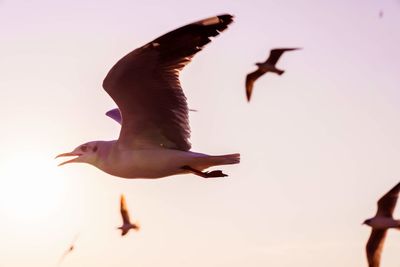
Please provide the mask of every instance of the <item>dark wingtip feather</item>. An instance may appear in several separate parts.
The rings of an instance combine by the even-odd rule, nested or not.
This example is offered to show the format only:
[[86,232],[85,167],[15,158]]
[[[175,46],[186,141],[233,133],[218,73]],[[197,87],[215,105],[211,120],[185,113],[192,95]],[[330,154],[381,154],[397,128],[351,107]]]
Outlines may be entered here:
[[[160,53],[160,57],[166,60],[173,58],[180,58],[192,56],[198,52],[201,51],[204,46],[211,42],[211,38],[215,37],[228,28],[228,26],[233,20],[233,16],[228,14],[222,14],[224,15],[215,16],[204,19],[181,27],[165,34],[159,37],[148,44],[144,47],[152,47],[157,49]],[[149,46],[153,43],[157,43],[157,46]]]
[[223,14],[225,15],[221,15],[217,16],[223,24],[227,25],[231,24],[234,20],[234,16],[229,14]]
[[249,103],[251,99],[251,94],[247,92],[246,97],[247,95],[247,102]]
[[252,85],[249,83],[251,83],[247,74],[245,85],[247,102],[250,102],[251,97],[252,93]]
[[234,18],[235,17],[229,14],[223,14],[225,15],[221,15],[217,16],[219,20],[220,23],[218,27],[216,28],[218,32],[221,32],[228,28],[228,25],[232,23]]

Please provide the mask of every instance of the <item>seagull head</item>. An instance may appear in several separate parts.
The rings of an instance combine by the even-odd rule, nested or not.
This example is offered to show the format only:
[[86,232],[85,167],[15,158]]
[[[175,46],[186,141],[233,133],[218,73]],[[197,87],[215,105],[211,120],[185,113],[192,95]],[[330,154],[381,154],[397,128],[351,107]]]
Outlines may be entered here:
[[369,225],[370,227],[371,219],[369,219],[365,220],[362,224],[363,225]]
[[56,158],[63,157],[74,157],[74,158],[61,163],[57,166],[61,166],[64,165],[68,163],[80,163],[78,162],[85,163],[93,164],[97,161],[98,157],[98,153],[100,142],[96,141],[91,141],[93,142],[88,142],[81,145],[74,149],[72,152],[64,153],[57,155]]

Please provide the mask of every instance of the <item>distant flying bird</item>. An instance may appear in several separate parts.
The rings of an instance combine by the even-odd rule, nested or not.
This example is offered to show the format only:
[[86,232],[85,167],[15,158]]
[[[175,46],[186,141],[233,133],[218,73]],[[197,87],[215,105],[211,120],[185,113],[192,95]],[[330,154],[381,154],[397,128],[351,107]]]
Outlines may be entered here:
[[120,118],[115,111],[108,115],[122,124],[118,140],[108,141],[93,141],[80,145],[71,152],[58,155],[57,157],[72,156],[76,157],[61,164],[76,162],[88,163],[112,175],[125,178],[159,178],[177,174],[192,173],[206,178],[228,176],[219,170],[204,173],[203,170],[213,166],[240,163],[240,154],[213,156],[189,151],[191,146],[188,140],[190,136],[190,128],[188,118],[188,106],[179,79],[179,73],[203,47],[211,41],[210,37],[215,37],[232,23],[233,19],[231,15],[226,14],[205,19],[182,27],[168,33],[133,51],[118,61],[109,72],[103,82],[103,86],[106,91],[116,103],[120,111]]
[[121,236],[123,236],[127,234],[130,230],[131,229],[133,229],[137,231],[141,228],[140,227],[138,223],[131,223],[128,210],[127,207],[124,195],[121,195],[120,200],[120,210],[123,221],[123,225],[117,228],[121,230]]
[[58,263],[58,266],[62,263],[66,256],[72,252],[75,248],[75,244],[79,236],[79,234],[77,234],[69,247],[63,254],[60,259]]
[[396,205],[400,190],[400,183],[399,183],[394,187],[387,193],[378,201],[378,209],[376,214],[373,218],[365,220],[363,224],[368,225],[372,227],[372,231],[366,246],[366,250],[369,267],[379,267],[381,255],[387,231],[390,228],[395,228],[400,229],[400,220],[393,219],[393,213]]
[[379,14],[379,18],[383,18],[384,14],[383,10],[380,10]]
[[254,84],[255,81],[261,76],[268,72],[272,72],[281,75],[285,72],[284,71],[279,69],[275,66],[282,54],[287,51],[289,51],[298,50],[302,48],[279,48],[277,49],[272,49],[268,58],[264,63],[257,63],[255,64],[259,67],[258,68],[255,72],[249,73],[246,77],[246,92],[247,100],[250,101]]

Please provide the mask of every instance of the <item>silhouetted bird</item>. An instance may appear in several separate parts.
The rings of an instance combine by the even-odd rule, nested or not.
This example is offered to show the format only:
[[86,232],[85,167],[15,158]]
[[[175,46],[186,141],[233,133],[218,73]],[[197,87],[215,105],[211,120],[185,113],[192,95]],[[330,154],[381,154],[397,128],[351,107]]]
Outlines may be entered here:
[[123,236],[127,234],[130,230],[131,229],[133,229],[137,231],[141,228],[140,227],[138,223],[131,223],[128,210],[127,207],[124,195],[121,195],[120,200],[120,210],[123,221],[123,225],[117,228],[121,230],[121,236]]
[[232,23],[233,19],[231,15],[226,14],[205,19],[179,28],[160,37],[128,54],[116,63],[109,72],[103,82],[103,87],[116,103],[120,111],[122,119],[122,126],[118,140],[108,141],[92,141],[79,146],[69,153],[64,153],[57,156],[77,156],[59,165],[75,162],[89,163],[112,175],[125,178],[159,178],[179,174],[192,173],[206,178],[227,176],[220,171],[203,172],[203,170],[213,166],[239,163],[241,155],[237,154],[214,156],[189,151],[191,146],[188,140],[190,136],[190,130],[188,118],[188,106],[179,79],[179,73],[203,47]]
[[363,224],[368,225],[372,227],[372,231],[369,239],[366,246],[366,250],[369,267],[379,267],[381,255],[387,231],[390,228],[395,228],[400,229],[400,220],[396,220],[393,218],[393,214],[397,201],[399,195],[400,187],[400,183],[399,183],[394,187],[387,193],[378,201],[378,209],[376,214],[373,218],[365,220]]
[[279,69],[275,66],[282,54],[287,51],[299,50],[301,48],[280,48],[278,49],[272,49],[268,58],[264,63],[257,63],[255,64],[259,67],[258,68],[255,72],[249,73],[246,77],[246,92],[247,100],[250,101],[254,84],[255,81],[261,76],[268,72],[272,72],[281,75],[285,72],[284,71]]
[[79,234],[77,234],[69,247],[63,254],[60,259],[58,263],[59,266],[63,261],[66,256],[72,252],[75,248],[75,244],[79,236]]

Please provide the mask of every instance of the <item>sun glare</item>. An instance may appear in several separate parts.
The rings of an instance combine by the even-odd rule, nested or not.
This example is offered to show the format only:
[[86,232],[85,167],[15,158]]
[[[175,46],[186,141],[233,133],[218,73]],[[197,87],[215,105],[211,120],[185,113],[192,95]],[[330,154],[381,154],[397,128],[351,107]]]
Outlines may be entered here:
[[3,160],[2,165],[2,169],[0,170],[1,178],[0,182],[1,186],[0,206],[3,213],[12,220],[30,222],[37,220],[41,220],[56,210],[58,204],[60,204],[64,181],[57,172],[56,165],[52,163],[52,158],[48,158],[26,153],[18,156],[15,155],[9,156],[7,160]]

